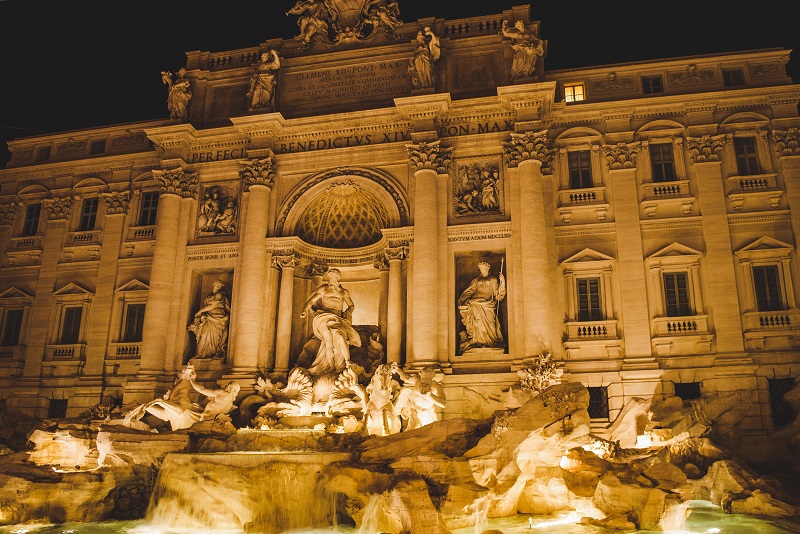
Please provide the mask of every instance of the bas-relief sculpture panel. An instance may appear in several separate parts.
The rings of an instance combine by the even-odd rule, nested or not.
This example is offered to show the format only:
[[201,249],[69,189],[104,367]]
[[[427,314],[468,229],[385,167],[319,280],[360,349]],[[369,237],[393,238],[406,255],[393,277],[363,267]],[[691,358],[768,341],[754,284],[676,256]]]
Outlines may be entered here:
[[239,224],[239,187],[223,183],[209,183],[203,185],[202,193],[198,202],[197,219],[197,238],[229,236],[237,236]]
[[462,355],[481,352],[504,354],[508,351],[506,289],[506,262],[504,253],[475,251],[456,254],[455,258],[456,276],[455,306],[456,322],[456,355]]
[[485,158],[459,159],[456,168],[456,175],[453,180],[453,211],[455,218],[460,219],[476,217],[484,218],[492,216],[502,216],[504,212],[504,202],[502,168],[499,157]]

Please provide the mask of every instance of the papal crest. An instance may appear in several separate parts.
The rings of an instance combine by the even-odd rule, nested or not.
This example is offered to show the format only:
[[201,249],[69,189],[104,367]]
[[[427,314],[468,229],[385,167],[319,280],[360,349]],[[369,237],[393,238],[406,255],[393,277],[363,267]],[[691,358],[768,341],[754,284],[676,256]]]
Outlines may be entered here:
[[299,34],[296,38],[306,43],[310,42],[315,36],[320,35],[331,43],[342,44],[353,42],[369,37],[381,27],[390,34],[403,23],[399,19],[399,6],[396,0],[298,0],[294,7],[286,13],[298,15]]

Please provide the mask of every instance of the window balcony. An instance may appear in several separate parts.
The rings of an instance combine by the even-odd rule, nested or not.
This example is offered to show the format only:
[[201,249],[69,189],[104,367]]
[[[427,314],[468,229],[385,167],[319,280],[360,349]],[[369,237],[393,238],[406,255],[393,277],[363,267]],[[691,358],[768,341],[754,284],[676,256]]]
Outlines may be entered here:
[[617,320],[602,320],[600,321],[592,321],[570,322],[566,322],[568,341],[578,341],[598,339],[617,339]]
[[739,176],[732,176],[728,178],[729,192],[728,197],[733,211],[742,211],[746,202],[749,207],[755,208],[768,206],[774,209],[779,207],[783,192],[777,185],[775,173],[767,174]]
[[67,239],[67,246],[81,246],[96,245],[100,244],[102,234],[102,230],[96,229],[97,230],[69,232]]
[[111,343],[108,358],[111,359],[139,359],[142,342],[119,342],[117,343]]
[[128,228],[128,232],[126,238],[127,241],[143,241],[154,240],[156,235],[156,226],[132,226]]
[[22,236],[12,237],[10,240],[10,251],[32,251],[37,250],[41,251],[44,237],[42,234],[31,236]]
[[564,343],[567,359],[572,360],[571,368],[576,371],[580,369],[580,364],[575,360],[593,361],[615,359],[621,354],[621,341],[618,335],[616,319],[608,319],[610,320],[570,322],[565,323],[567,338]]
[[754,350],[773,349],[791,349],[800,348],[800,309],[792,308],[787,310],[765,311],[750,311],[743,314],[744,331],[745,341],[748,349]]
[[559,213],[564,223],[570,223],[575,212],[589,212],[594,214],[598,221],[605,221],[607,214],[609,205],[605,196],[606,186],[577,189],[563,189],[559,191]]
[[652,340],[653,346],[659,356],[710,352],[714,337],[708,327],[708,315],[692,315],[692,316],[670,317],[658,317],[653,319],[653,326],[656,334]]
[[47,345],[46,352],[46,359],[49,361],[64,361],[83,360],[85,355],[85,349],[86,345],[82,343],[76,344],[59,344]]
[[18,376],[22,374],[24,367],[25,346],[17,345],[18,346],[0,347],[0,376]]
[[681,212],[686,215],[690,215],[696,198],[690,192],[689,180],[676,180],[665,182],[649,182],[642,184],[642,207],[648,217],[654,217],[658,208],[662,207],[662,211],[679,207]]

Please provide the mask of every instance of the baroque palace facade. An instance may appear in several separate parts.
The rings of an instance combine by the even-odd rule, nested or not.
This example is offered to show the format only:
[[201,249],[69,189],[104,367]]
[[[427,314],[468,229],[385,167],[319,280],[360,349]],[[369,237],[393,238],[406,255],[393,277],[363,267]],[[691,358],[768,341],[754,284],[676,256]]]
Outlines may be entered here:
[[[448,417],[489,415],[522,368],[547,351],[562,368],[564,380],[584,382],[590,389],[595,427],[610,425],[630,398],[672,394],[688,399],[741,390],[750,409],[739,439],[754,445],[789,418],[782,398],[800,371],[800,281],[796,245],[800,229],[800,88],[786,76],[787,49],[771,49],[556,71],[544,70],[547,47],[525,5],[485,18],[399,22],[396,3],[381,1],[335,18],[316,2],[298,2],[300,36],[227,53],[189,52],[185,69],[162,75],[169,92],[170,119],[19,139],[10,143],[12,158],[0,177],[0,390],[6,407],[35,416],[73,416],[100,402],[147,400],[165,391],[181,367],[191,359],[203,380],[237,380],[247,389],[257,376],[286,377],[311,334],[311,323],[300,315],[308,295],[335,266],[354,303],[353,325],[371,325],[386,359],[412,370],[433,366],[444,373]],[[478,341],[463,314],[482,261],[491,281],[503,274],[504,296],[495,285],[483,320],[500,328],[489,342]],[[215,300],[222,305],[211,348],[192,327],[196,315]]]

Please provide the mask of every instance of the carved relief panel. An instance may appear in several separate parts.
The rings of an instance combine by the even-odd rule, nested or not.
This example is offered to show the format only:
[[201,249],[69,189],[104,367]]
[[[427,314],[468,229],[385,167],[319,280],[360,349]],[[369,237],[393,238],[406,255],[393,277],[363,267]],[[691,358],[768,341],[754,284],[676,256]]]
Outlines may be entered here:
[[231,182],[203,183],[197,211],[197,237],[200,238],[229,236],[234,237],[238,234],[239,224],[239,204],[240,194],[239,185]]
[[453,180],[453,213],[456,219],[471,218],[484,218],[494,216],[501,216],[505,214],[504,191],[504,182],[500,157],[491,157],[463,159],[458,160],[456,167],[456,175]]

